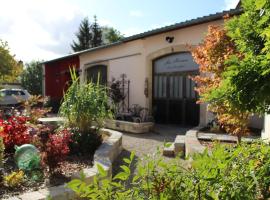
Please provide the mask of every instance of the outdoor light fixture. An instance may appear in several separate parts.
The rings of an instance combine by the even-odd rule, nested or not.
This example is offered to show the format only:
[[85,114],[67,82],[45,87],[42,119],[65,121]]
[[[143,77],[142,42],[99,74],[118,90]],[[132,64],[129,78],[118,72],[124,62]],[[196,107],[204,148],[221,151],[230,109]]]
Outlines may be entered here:
[[172,43],[174,41],[174,37],[170,37],[168,36],[165,38],[168,43]]
[[147,99],[148,97],[148,78],[145,78],[144,90],[144,94]]

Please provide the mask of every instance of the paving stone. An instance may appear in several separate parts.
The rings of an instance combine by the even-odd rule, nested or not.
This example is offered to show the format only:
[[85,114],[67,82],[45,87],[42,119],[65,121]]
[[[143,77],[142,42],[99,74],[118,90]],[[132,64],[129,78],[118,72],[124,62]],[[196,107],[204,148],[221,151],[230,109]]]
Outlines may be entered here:
[[47,196],[37,191],[33,192],[30,192],[23,194],[19,196],[19,199],[24,200],[45,200]]
[[2,200],[22,200],[17,197],[8,197],[10,198],[5,198]]

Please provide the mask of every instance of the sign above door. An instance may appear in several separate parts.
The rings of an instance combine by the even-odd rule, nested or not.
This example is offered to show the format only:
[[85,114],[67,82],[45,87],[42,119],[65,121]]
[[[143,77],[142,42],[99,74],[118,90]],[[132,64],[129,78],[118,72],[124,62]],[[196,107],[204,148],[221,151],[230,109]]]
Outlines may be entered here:
[[155,69],[156,70],[154,70],[156,74],[165,73],[180,72],[187,71],[191,71],[198,70],[199,68],[198,64],[194,62],[192,55],[188,52],[183,52],[175,54],[174,54],[163,57],[155,61],[155,66],[154,64]]

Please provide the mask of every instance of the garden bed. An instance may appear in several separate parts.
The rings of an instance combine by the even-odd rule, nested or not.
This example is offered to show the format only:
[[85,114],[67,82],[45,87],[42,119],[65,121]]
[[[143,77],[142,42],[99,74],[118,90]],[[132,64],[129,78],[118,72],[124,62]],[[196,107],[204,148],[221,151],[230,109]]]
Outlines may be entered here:
[[[53,174],[49,174],[48,172],[44,172],[43,176],[40,180],[36,181],[32,181],[29,179],[25,178],[25,181],[17,187],[8,187],[1,183],[0,184],[0,199],[5,198],[12,196],[19,195],[25,192],[34,191],[48,187],[56,186],[61,185],[70,181],[73,174],[77,173],[85,168],[89,168],[93,166],[93,156],[83,156],[69,155],[65,160],[61,162],[59,166]],[[13,159],[10,159],[14,156],[10,155],[4,165],[3,169],[5,173],[10,173],[18,169]]]

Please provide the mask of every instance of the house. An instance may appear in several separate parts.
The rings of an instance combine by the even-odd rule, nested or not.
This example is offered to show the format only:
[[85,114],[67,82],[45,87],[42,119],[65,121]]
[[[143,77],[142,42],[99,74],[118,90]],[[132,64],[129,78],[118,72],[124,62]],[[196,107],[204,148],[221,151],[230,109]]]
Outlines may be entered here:
[[[228,15],[232,16],[241,14],[240,8],[230,10],[179,23],[139,34],[125,38],[118,42],[74,53],[63,57],[48,61],[43,63],[44,75],[44,80],[43,89],[44,95],[49,96],[56,101],[60,101],[70,79],[68,71],[70,66],[75,66],[80,75],[80,79],[82,83],[96,75],[98,71],[101,75],[103,82],[108,82],[124,73],[130,81],[129,105],[138,104],[149,109],[150,113],[154,116],[156,122],[163,123],[177,124],[195,126],[199,124],[206,125],[212,117],[208,112],[205,104],[196,105],[197,95],[194,89],[195,83],[188,77],[198,73],[198,65],[194,62],[189,49],[199,44],[202,40],[207,31],[209,25],[223,25],[223,16]],[[261,128],[262,124],[261,120],[252,120],[255,127]]]

